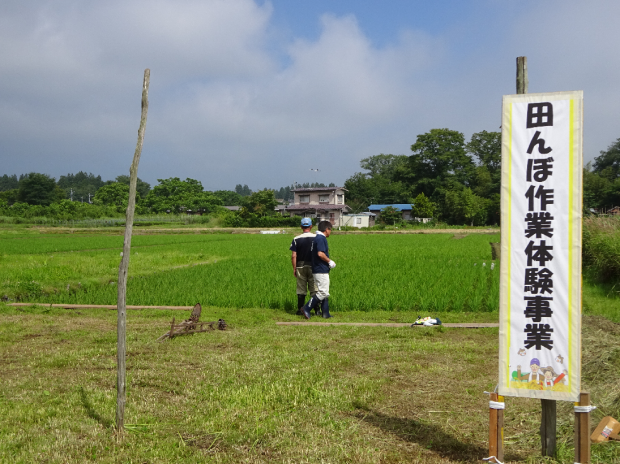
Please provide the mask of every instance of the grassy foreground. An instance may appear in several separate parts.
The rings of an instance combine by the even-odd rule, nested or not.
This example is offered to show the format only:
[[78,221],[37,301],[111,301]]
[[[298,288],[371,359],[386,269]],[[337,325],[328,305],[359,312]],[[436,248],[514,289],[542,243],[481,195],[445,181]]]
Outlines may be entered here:
[[[202,320],[226,319],[232,329],[177,338],[163,343],[154,341],[165,332],[172,317],[185,317],[185,312],[131,311],[128,316],[128,401],[126,415],[128,433],[121,442],[113,431],[116,396],[116,312],[85,310],[76,311],[35,307],[19,309],[0,305],[0,365],[3,375],[0,391],[0,462],[22,463],[190,463],[203,462],[226,463],[469,463],[487,456],[488,396],[483,393],[494,388],[497,375],[498,329],[343,327],[276,327],[275,320],[291,320],[295,317],[277,310],[204,308]],[[596,315],[584,318],[583,385],[599,408],[593,413],[593,425],[605,415],[620,416],[620,326]],[[508,398],[506,407],[506,462],[554,462],[539,457],[540,404],[535,400]],[[572,403],[558,402],[559,462],[572,462]],[[405,321],[415,319],[417,313],[401,312],[340,313],[337,320]],[[593,446],[593,463],[620,462],[619,444]],[[445,322],[474,319],[481,322],[497,320],[497,313],[472,314],[438,314]]]

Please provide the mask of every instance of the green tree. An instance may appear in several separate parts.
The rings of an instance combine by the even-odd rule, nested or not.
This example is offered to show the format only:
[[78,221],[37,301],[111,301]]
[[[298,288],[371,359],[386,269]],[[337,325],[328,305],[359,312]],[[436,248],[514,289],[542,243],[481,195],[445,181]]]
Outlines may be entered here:
[[[117,212],[121,212],[126,211],[129,197],[129,186],[119,182],[114,182],[101,187],[94,196],[94,204],[99,205],[111,206],[115,207]],[[140,199],[139,193],[136,193],[136,203],[139,203]]]
[[392,179],[397,169],[407,164],[408,158],[406,155],[380,154],[366,158],[365,158],[360,161],[360,166],[365,170],[369,171],[368,175],[372,177],[380,176]]
[[152,212],[166,212],[179,213],[188,211],[211,212],[218,206],[222,205],[222,201],[211,192],[205,192],[200,182],[196,180],[188,178],[183,182],[177,177],[166,179],[158,179],[159,184],[154,187],[147,196],[144,203]]
[[478,195],[489,199],[492,194],[500,192],[501,184],[501,133],[483,131],[478,133],[473,134],[469,142],[466,146],[466,151],[477,158],[479,165],[476,169],[473,185],[475,185],[474,192]]
[[390,225],[394,225],[398,223],[402,222],[402,213],[392,206],[388,206],[381,210],[380,217],[380,221],[386,224]]
[[[602,176],[592,170],[590,162],[583,168],[583,208],[587,211],[591,208],[602,208],[608,205],[609,198],[609,193],[612,183],[608,178]],[[613,201],[611,201],[612,207],[613,205]]]
[[348,190],[347,201],[348,206],[360,205],[360,210],[365,210],[371,203],[410,203],[411,199],[410,189],[407,184],[396,179],[398,171],[407,164],[408,157],[404,155],[381,154],[362,159],[360,165],[367,173],[356,173],[345,181],[344,187]]
[[22,178],[19,183],[18,194],[18,201],[33,205],[47,206],[56,201],[58,201],[64,197],[64,191],[57,189],[55,179],[45,174],[35,173],[29,173],[26,177]]
[[237,193],[242,196],[247,196],[251,195],[252,191],[250,189],[247,184],[243,185],[239,184],[237,184],[235,188],[236,193]]
[[412,212],[414,217],[421,218],[430,218],[434,217],[436,206],[429,198],[424,195],[424,193],[420,193],[414,200],[412,207]]
[[612,182],[620,176],[620,138],[610,145],[606,151],[601,151],[599,156],[594,159],[593,171],[601,176],[606,178]]
[[10,176],[5,174],[0,178],[0,192],[3,192],[11,190],[15,190],[19,188],[19,181],[16,174]]
[[480,165],[486,166],[489,172],[493,175],[497,173],[501,174],[501,132],[488,132],[485,130],[473,134],[470,140],[466,145],[466,151],[475,156],[478,160]]
[[10,190],[2,191],[0,193],[0,199],[1,201],[5,201],[8,205],[11,205],[18,201],[18,188]]
[[252,193],[244,202],[244,206],[250,214],[251,213],[257,214],[260,216],[267,216],[275,214],[275,208],[278,203],[275,198],[274,191],[270,189],[265,189]]
[[220,190],[213,192],[213,195],[219,199],[222,203],[222,205],[227,206],[241,206],[243,203],[243,197],[234,191],[226,190]]
[[[146,197],[150,191],[150,184],[143,181],[138,177],[136,187],[136,192],[139,194],[141,198],[146,198]],[[128,186],[130,185],[130,177],[127,175],[120,175],[116,177],[115,182],[124,184]],[[110,180],[106,183],[112,183]]]
[[489,200],[485,199],[474,194],[470,188],[466,188],[460,191],[450,190],[445,192],[445,202],[450,220],[453,224],[461,224],[468,223],[472,226],[485,224],[487,219],[488,213]]
[[475,170],[475,166],[472,159],[466,153],[463,133],[447,129],[433,129],[429,132],[417,136],[417,140],[411,147],[413,154],[409,158],[407,167],[399,170],[399,178],[412,184],[414,193],[423,193],[431,198],[437,189],[461,189],[465,186],[471,186]]
[[69,173],[65,176],[60,176],[57,185],[64,190],[65,194],[64,198],[70,199],[71,197],[75,200],[80,201],[82,198],[87,201],[94,196],[98,189],[105,185],[100,176],[96,176],[91,173],[86,173],[81,171],[76,174]]

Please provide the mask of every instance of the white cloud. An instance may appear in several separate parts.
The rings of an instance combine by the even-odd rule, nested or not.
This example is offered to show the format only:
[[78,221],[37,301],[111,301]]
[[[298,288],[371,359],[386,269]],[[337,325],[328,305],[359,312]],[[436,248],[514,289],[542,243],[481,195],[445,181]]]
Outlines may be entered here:
[[[0,7],[0,174],[40,170],[56,176],[85,169],[110,178],[127,171],[136,140],[143,69],[151,68],[150,109],[140,173],[148,181],[171,176],[199,178],[209,188],[231,188],[237,183],[247,183],[253,188],[310,180],[342,182],[359,168],[359,159],[379,153],[407,154],[417,135],[439,126],[470,133],[499,128],[501,95],[514,92],[514,61],[517,55],[527,55],[530,63],[530,91],[585,90],[586,152],[592,157],[617,138],[617,109],[620,31],[615,25],[620,6],[615,0],[586,5],[575,0],[543,2],[527,1],[524,9],[493,0],[473,2],[483,13],[470,22],[444,28],[440,36],[432,31],[404,30],[380,47],[362,30],[354,15],[314,17],[322,29],[315,40],[291,38],[274,29],[271,4],[247,0],[112,0],[100,3],[72,0],[6,1]],[[308,178],[308,167],[323,166],[320,177]]]

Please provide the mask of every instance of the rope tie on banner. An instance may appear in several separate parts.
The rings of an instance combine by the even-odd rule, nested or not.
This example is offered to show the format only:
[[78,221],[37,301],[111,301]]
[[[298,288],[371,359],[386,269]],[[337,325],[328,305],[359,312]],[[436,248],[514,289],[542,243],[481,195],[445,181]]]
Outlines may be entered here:
[[503,464],[501,461],[494,456],[490,456],[490,457],[481,459],[484,461],[491,462],[497,464]]
[[595,409],[596,409],[596,406],[583,406],[575,405],[574,408],[574,412],[577,413],[589,413]]
[[505,408],[505,404],[506,403],[502,402],[489,401],[489,407],[492,409],[500,410],[504,410]]

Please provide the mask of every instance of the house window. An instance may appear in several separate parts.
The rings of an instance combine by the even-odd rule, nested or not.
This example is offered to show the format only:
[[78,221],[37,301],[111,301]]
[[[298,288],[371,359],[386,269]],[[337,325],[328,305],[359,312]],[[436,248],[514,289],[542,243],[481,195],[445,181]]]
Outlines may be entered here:
[[319,203],[328,203],[329,201],[329,195],[327,194],[322,194],[320,195],[319,196]]
[[299,202],[302,203],[309,203],[310,201],[310,195],[300,195],[299,198]]
[[337,204],[343,204],[344,202],[344,195],[340,194],[338,195],[337,196]]
[[357,218],[356,220],[356,224],[361,224],[362,222],[361,218]]

